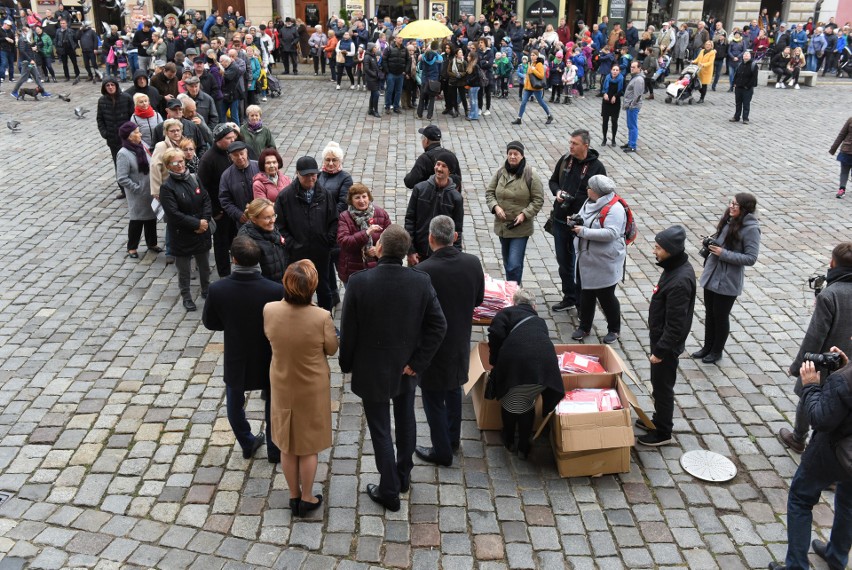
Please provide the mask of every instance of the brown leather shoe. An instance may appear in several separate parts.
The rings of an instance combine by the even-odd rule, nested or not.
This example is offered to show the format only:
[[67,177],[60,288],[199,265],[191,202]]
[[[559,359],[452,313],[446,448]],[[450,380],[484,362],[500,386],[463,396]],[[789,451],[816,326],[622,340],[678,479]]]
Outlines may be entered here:
[[786,428],[781,428],[778,434],[779,439],[789,448],[795,452],[800,454],[803,453],[806,447],[806,441],[801,440],[794,432]]

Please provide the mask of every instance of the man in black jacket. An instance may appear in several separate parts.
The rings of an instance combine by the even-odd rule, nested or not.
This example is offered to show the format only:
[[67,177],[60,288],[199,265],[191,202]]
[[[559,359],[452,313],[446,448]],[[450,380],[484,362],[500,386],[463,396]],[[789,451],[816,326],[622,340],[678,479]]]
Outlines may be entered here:
[[729,122],[739,122],[741,115],[743,124],[749,124],[750,105],[754,91],[758,81],[758,66],[752,60],[750,51],[745,51],[742,56],[742,63],[737,67],[734,77],[735,99],[735,114]]
[[460,446],[462,385],[466,382],[469,365],[472,321],[474,308],[482,303],[484,296],[484,274],[479,258],[460,251],[452,246],[456,238],[454,220],[444,214],[431,219],[429,230],[429,246],[433,253],[427,260],[418,265],[419,269],[429,274],[447,323],[447,332],[429,367],[420,375],[420,385],[424,411],[430,430],[432,447],[416,447],[415,452],[422,460],[450,467],[453,461],[453,452]]
[[213,220],[215,220],[217,227],[213,235],[214,258],[219,277],[227,277],[231,271],[230,264],[229,247],[236,234],[236,229],[229,217],[225,214],[219,199],[220,186],[222,175],[232,164],[227,151],[228,147],[237,140],[238,132],[226,123],[218,124],[213,132],[214,143],[210,150],[204,153],[199,162],[198,177],[202,187],[210,196]]
[[[691,329],[696,295],[696,280],[694,271],[685,252],[686,232],[681,226],[675,225],[657,234],[655,238],[654,255],[663,272],[652,294],[648,319],[651,350],[651,379],[655,412],[652,420],[657,428],[638,438],[639,443],[646,446],[662,446],[672,442],[674,394],[679,355],[684,351],[686,339]],[[637,420],[636,426],[646,430],[643,422]]]
[[405,216],[405,229],[409,232],[411,244],[407,263],[412,266],[428,258],[431,252],[428,241],[429,226],[433,218],[441,214],[450,216],[455,222],[457,236],[454,246],[461,251],[464,211],[462,197],[458,192],[452,179],[449,164],[452,160],[450,152],[442,150],[436,157],[434,175],[427,180],[416,185],[411,194]]
[[78,41],[80,45],[84,64],[88,75],[88,80],[94,82],[101,77],[98,69],[98,65],[95,52],[98,48],[99,37],[97,33],[85,22],[78,33]]
[[569,153],[560,158],[549,181],[549,188],[555,198],[552,214],[554,243],[560,278],[562,283],[562,301],[550,307],[554,312],[566,311],[577,306],[579,295],[575,280],[575,254],[573,241],[574,235],[567,225],[567,217],[578,213],[587,196],[588,180],[593,176],[600,174],[606,175],[606,168],[598,159],[598,151],[589,148],[590,136],[587,130],[580,129],[572,132],[569,145]]
[[283,56],[284,71],[283,75],[289,75],[291,63],[293,68],[293,75],[298,75],[297,67],[298,61],[297,52],[299,40],[299,33],[298,28],[290,17],[287,17],[283,27],[279,30],[280,42],[280,49]]
[[[75,33],[69,26],[67,20],[61,19],[59,22],[59,28],[56,33],[54,43],[56,50],[62,61],[64,74],[66,81],[70,81],[68,64],[69,58],[73,66],[75,83],[79,78],[79,69],[76,56],[76,48],[78,44],[77,38]],[[10,72],[10,81],[11,79],[11,70]]]
[[[787,527],[788,545],[785,563],[770,562],[769,570],[809,569],[808,546],[833,569],[846,568],[852,543],[852,474],[841,465],[839,457],[849,458],[838,443],[852,436],[852,369],[845,354],[835,346],[830,350],[841,355],[843,368],[833,373],[820,385],[820,375],[812,362],[805,361],[799,370],[803,385],[802,404],[815,433],[791,482],[787,506]],[[811,542],[811,530],[813,519],[813,507],[819,502],[822,491],[836,483],[834,516],[829,543],[816,539]]]
[[394,113],[400,114],[401,97],[405,71],[409,68],[409,57],[407,49],[403,44],[403,38],[396,36],[393,41],[393,43],[386,48],[382,58],[382,65],[383,71],[386,75],[385,110],[386,115],[389,111],[392,106]]
[[[129,120],[133,113],[134,107],[132,99],[126,94],[122,92],[118,82],[115,78],[108,77],[103,82],[101,91],[102,95],[98,101],[96,119],[100,136],[105,140],[110,150],[115,165],[116,156],[121,147],[121,142],[118,132],[119,127],[125,122]],[[125,193],[119,184],[119,192],[115,198],[120,199],[125,198]]]
[[[369,498],[394,512],[400,509],[399,494],[409,490],[416,436],[414,405],[417,376],[428,368],[446,332],[446,321],[428,275],[414,268],[403,267],[402,262],[409,247],[409,235],[400,225],[392,224],[384,230],[377,246],[379,259],[376,267],[353,274],[347,283],[341,321],[340,367],[343,373],[351,373],[351,390],[361,398],[374,449],[376,466],[380,474],[380,485],[367,484]],[[390,401],[393,405],[397,453],[395,458],[390,419]]]
[[266,440],[268,461],[277,464],[280,460],[280,451],[270,438],[270,398],[265,401],[265,438],[262,431],[253,435],[244,410],[246,391],[270,389],[269,371],[272,353],[263,325],[263,309],[266,304],[279,301],[283,298],[284,292],[282,283],[265,279],[261,274],[259,265],[261,254],[259,246],[248,236],[236,237],[231,246],[231,256],[236,270],[229,278],[216,281],[210,285],[201,320],[208,330],[224,331],[224,364],[223,377],[226,387],[226,400],[227,418],[246,459],[250,458]]
[[411,170],[404,178],[404,182],[407,188],[413,189],[419,183],[427,180],[433,175],[437,155],[444,151],[446,158],[450,161],[448,164],[452,173],[451,177],[455,183],[458,193],[462,192],[460,167],[457,158],[451,151],[444,149],[441,145],[442,131],[435,125],[429,125],[418,130],[421,135],[421,144],[424,151],[417,159]]
[[317,181],[319,169],[315,159],[309,156],[303,156],[297,160],[296,168],[297,174],[296,179],[279,194],[275,202],[276,226],[285,240],[285,245],[288,255],[288,264],[307,258],[314,263],[318,274],[317,300],[319,306],[329,311],[333,309],[333,302],[328,270],[331,250],[336,244],[338,221],[337,201]]

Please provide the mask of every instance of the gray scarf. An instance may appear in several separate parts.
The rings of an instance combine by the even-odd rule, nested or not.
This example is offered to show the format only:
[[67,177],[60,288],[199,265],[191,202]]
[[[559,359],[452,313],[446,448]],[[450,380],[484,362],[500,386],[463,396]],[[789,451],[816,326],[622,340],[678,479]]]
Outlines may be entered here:
[[256,273],[260,274],[261,272],[260,264],[259,263],[253,266],[245,266],[234,264],[232,268],[232,273],[237,274],[241,274],[250,275]]

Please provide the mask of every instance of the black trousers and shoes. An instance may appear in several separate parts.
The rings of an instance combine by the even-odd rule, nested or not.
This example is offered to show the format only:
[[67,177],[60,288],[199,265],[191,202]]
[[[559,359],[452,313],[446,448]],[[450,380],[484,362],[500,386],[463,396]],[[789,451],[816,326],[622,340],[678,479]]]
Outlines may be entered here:
[[692,354],[693,358],[701,358],[703,363],[714,363],[720,359],[730,332],[730,313],[737,297],[715,293],[705,288],[704,293],[704,303],[706,315],[705,320],[705,330],[704,345],[702,349]]
[[157,233],[156,218],[149,220],[130,220],[128,227],[128,240],[127,251],[134,251],[138,248],[141,236],[144,228],[145,240],[147,248],[151,250],[157,247]]
[[[368,494],[372,500],[380,503],[390,510],[395,511],[399,509],[399,494],[406,491],[410,484],[410,474],[413,467],[413,454],[416,444],[416,426],[414,412],[414,403],[415,391],[411,390],[397,396],[389,402],[379,402],[363,401],[363,406],[374,449],[376,466],[380,475],[380,482],[378,486],[368,486]],[[395,426],[396,452],[394,454],[394,440],[391,434],[390,409],[392,404]]]
[[669,357],[656,364],[651,364],[652,395],[654,403],[654,413],[652,418],[657,430],[648,430],[647,434],[639,437],[638,441],[643,445],[658,446],[670,442],[673,426],[674,396],[674,387],[676,380],[678,361],[677,357]]
[[737,86],[735,89],[735,114],[733,118],[735,122],[740,120],[741,117],[744,123],[748,123],[749,119],[750,107],[751,100],[754,92],[753,88],[745,88]]

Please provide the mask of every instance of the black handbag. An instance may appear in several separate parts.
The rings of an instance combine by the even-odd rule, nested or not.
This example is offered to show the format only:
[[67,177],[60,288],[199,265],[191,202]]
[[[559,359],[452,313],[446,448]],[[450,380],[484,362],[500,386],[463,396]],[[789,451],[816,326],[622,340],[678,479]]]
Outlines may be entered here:
[[441,92],[441,85],[440,81],[436,80],[428,80],[428,88],[431,93],[436,94]]
[[[493,368],[487,377],[484,393],[484,398],[490,400],[496,400],[496,380],[493,378],[494,374]],[[504,341],[509,338],[509,337],[513,331],[536,315],[530,315],[520,321],[512,328]]]
[[542,90],[546,88],[547,81],[545,77],[540,79],[534,74],[529,72],[528,76],[530,81],[531,88],[534,90]]

